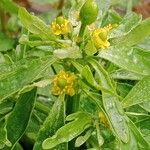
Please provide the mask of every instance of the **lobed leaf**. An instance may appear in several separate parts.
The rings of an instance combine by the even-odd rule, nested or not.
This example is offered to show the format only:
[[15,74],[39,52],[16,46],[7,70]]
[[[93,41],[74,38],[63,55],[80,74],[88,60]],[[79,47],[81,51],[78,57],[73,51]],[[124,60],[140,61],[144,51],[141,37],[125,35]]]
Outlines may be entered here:
[[73,118],[71,119],[75,118],[75,120],[68,123],[59,129],[58,130],[55,135],[51,137],[46,139],[43,143],[42,145],[43,149],[49,149],[53,148],[58,145],[62,143],[68,142],[71,141],[71,140],[79,135],[90,126],[91,122],[91,116],[89,114],[82,112],[78,112],[74,114],[72,114],[69,116],[68,116],[70,121],[72,115],[73,115]]

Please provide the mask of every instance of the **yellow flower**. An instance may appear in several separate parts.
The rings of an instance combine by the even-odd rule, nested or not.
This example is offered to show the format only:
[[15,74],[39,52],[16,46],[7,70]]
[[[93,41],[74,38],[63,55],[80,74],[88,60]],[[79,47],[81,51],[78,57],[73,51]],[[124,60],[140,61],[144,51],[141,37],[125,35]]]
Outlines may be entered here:
[[73,96],[75,93],[75,88],[74,90],[76,77],[75,75],[68,72],[66,72],[62,70],[55,76],[55,77],[52,82],[53,82],[53,83],[52,93],[55,95],[59,95],[64,93],[68,95]]
[[55,35],[67,34],[67,33],[71,32],[71,25],[69,21],[62,16],[57,17],[53,22],[52,21],[51,28],[52,30]]
[[103,112],[99,112],[99,115],[98,113],[100,120],[100,122],[106,126],[107,127],[109,127],[109,124],[105,115]]
[[104,49],[110,46],[110,44],[108,40],[108,33],[110,29],[111,31],[112,27],[110,24],[108,26],[101,28],[95,29],[92,34],[92,39],[94,44],[97,49],[102,48]]
[[113,27],[111,24],[109,24],[105,27],[103,28],[106,29],[108,31],[109,31],[114,28]]

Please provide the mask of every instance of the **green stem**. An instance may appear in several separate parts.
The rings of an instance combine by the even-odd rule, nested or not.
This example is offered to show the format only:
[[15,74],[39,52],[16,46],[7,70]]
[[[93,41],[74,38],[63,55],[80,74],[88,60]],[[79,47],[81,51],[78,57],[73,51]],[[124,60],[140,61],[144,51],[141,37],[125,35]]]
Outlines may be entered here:
[[97,119],[95,123],[96,123],[96,127],[97,137],[100,150],[102,148],[100,148],[104,142],[104,140],[102,136],[101,135],[99,125],[99,123]]
[[131,13],[132,9],[132,0],[128,0],[127,3],[127,7],[126,14],[127,14]]
[[79,105],[80,99],[79,94],[76,94],[73,98],[73,103],[72,112],[77,112],[79,109]]
[[[27,45],[26,43],[23,48],[23,55],[22,55],[24,59],[26,57],[26,53]],[[29,38],[29,32],[28,30],[27,35]]]
[[82,23],[81,26],[79,34],[79,38],[82,38],[83,37],[86,26],[87,25]]
[[59,12],[58,16],[62,15],[62,9],[64,5],[65,1],[66,0],[59,0],[58,6],[57,9],[60,10],[60,14]]
[[4,11],[0,9],[0,16],[1,30],[4,34],[5,32],[5,12]]

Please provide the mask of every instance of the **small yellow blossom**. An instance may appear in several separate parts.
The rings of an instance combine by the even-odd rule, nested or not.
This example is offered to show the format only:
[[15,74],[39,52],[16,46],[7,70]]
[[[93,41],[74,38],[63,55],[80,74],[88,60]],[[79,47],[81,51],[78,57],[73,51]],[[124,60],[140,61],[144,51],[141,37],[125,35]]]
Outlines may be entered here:
[[102,49],[109,47],[110,45],[109,41],[108,40],[108,31],[104,28],[100,28],[95,30],[94,31],[92,35],[92,39],[96,48],[99,49],[100,48],[104,48]]
[[106,29],[108,31],[109,31],[114,28],[113,27],[111,24],[109,24],[103,28]]
[[73,96],[75,93],[75,88],[74,90],[75,86],[76,75],[75,77],[75,75],[68,72],[66,72],[62,70],[55,76],[55,77],[52,82],[53,82],[52,94],[53,93],[55,95],[59,95],[64,93],[68,95]]
[[107,127],[109,127],[109,125],[106,117],[104,113],[103,112],[99,112],[99,115],[98,113],[100,120],[100,122],[106,126]]
[[71,32],[71,25],[69,21],[62,16],[57,17],[53,22],[52,21],[51,28],[52,30],[55,35],[67,34],[67,33]]

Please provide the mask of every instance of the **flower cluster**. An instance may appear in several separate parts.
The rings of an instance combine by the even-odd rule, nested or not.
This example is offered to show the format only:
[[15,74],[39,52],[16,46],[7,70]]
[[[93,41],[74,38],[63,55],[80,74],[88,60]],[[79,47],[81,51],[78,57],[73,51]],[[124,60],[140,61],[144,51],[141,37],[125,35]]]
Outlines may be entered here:
[[55,95],[59,95],[64,93],[68,95],[73,96],[75,93],[75,86],[76,76],[73,74],[69,72],[64,72],[66,71],[61,70],[54,78],[52,82],[53,82],[52,94],[53,93]]
[[51,28],[52,30],[55,35],[63,35],[68,33],[71,32],[71,25],[69,21],[62,16],[57,17],[53,22],[52,21]]

